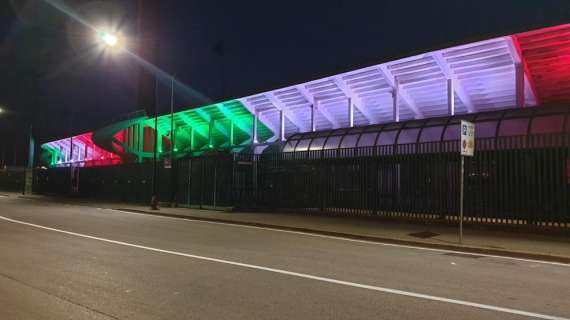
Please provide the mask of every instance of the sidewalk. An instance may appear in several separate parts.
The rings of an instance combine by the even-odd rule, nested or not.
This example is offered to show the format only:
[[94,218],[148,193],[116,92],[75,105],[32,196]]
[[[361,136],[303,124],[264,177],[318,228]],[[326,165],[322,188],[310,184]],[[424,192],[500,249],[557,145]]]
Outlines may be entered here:
[[[464,242],[461,246],[458,242],[457,227],[453,226],[437,224],[407,223],[395,221],[388,221],[354,217],[334,217],[330,216],[287,213],[259,213],[237,212],[161,207],[159,211],[153,211],[147,206],[119,203],[96,202],[79,199],[55,198],[33,195],[26,198],[47,201],[63,202],[69,204],[129,211],[139,213],[209,221],[224,222],[238,224],[306,232],[380,242],[424,247],[438,249],[456,250],[465,252],[507,256],[570,263],[570,235],[554,235],[492,230],[476,227],[467,227],[464,231]],[[10,194],[10,197],[21,197],[20,195]]]

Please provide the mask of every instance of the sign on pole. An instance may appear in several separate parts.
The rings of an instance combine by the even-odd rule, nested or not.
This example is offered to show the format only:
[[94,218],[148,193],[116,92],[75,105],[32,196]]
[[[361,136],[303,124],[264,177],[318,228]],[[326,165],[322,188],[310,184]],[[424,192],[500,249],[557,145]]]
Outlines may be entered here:
[[474,139],[475,135],[475,127],[474,123],[469,122],[465,121],[461,121],[460,136],[461,143],[460,150],[461,159],[460,186],[460,201],[459,234],[459,243],[463,243],[463,236],[464,204],[464,160],[465,156],[473,157],[474,155],[475,143]]
[[461,155],[464,156],[470,156],[470,157],[474,156],[475,143],[474,138],[475,131],[475,127],[474,123],[469,122],[465,121],[461,121]]

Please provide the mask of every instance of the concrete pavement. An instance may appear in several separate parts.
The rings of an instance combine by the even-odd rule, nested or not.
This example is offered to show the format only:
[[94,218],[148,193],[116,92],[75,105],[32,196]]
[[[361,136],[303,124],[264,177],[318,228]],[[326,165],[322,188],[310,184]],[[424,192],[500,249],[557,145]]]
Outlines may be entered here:
[[241,226],[175,219],[110,210],[12,198],[0,198],[0,319],[352,319],[522,319],[527,318],[562,319],[570,317],[570,305],[566,302],[570,292],[570,266],[484,256],[476,256],[354,241]]
[[[37,196],[31,196],[27,198],[37,200],[82,205],[101,208],[118,209],[146,214],[154,214],[191,219],[232,223],[313,233],[382,242],[467,252],[518,257],[523,258],[556,261],[570,264],[570,234],[558,233],[554,234],[505,231],[498,229],[491,229],[474,226],[466,226],[464,244],[458,244],[457,227],[452,225],[411,223],[354,217],[339,217],[316,215],[281,213],[237,212],[161,207],[161,211],[151,211],[148,206],[135,205],[126,203],[98,202],[80,199],[56,198]],[[434,236],[422,238],[413,235],[427,233]],[[10,194],[11,197],[19,197],[15,194]]]

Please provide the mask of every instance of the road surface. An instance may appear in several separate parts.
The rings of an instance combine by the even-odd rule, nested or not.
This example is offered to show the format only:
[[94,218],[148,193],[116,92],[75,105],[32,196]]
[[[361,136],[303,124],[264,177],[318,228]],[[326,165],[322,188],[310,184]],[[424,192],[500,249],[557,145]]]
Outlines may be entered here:
[[9,197],[0,197],[0,319],[351,319],[570,319],[570,265],[475,255],[341,239],[300,233],[218,223],[191,221],[111,210],[59,204]]

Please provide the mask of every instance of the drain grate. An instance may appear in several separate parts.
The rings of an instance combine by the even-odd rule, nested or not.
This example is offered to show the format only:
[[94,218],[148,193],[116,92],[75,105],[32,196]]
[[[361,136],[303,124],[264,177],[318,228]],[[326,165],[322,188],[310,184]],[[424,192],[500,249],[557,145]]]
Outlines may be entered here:
[[422,232],[414,233],[407,234],[410,236],[425,239],[434,237],[440,235],[440,234],[432,232],[426,231]]

